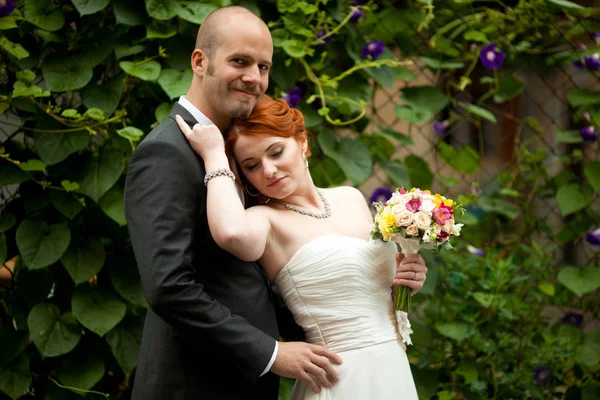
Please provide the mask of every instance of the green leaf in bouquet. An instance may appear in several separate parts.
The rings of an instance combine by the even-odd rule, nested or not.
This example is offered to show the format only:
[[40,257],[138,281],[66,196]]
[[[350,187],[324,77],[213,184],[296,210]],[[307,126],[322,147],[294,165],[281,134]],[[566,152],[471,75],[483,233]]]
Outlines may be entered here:
[[442,335],[457,341],[461,341],[470,337],[475,334],[475,329],[470,324],[459,322],[452,322],[448,323],[436,323],[435,326],[436,330]]
[[431,172],[429,165],[425,160],[418,156],[414,155],[409,155],[405,157],[404,162],[410,178],[411,187],[418,187],[424,190],[431,187],[433,183],[433,175]]
[[407,188],[411,186],[411,181],[409,173],[406,167],[401,161],[397,160],[388,160],[384,159],[379,161],[379,165],[385,173],[388,178],[395,186],[399,187],[403,187]]
[[570,104],[574,107],[600,104],[600,92],[587,89],[577,89],[570,91],[567,95]]
[[494,103],[503,103],[517,96],[523,92],[525,88],[525,84],[520,80],[512,75],[510,75],[500,78],[498,88],[494,94]]
[[589,163],[585,165],[584,170],[584,174],[594,190],[600,189],[600,162],[595,161]]
[[29,330],[34,343],[40,353],[46,357],[53,357],[66,354],[73,350],[79,341],[81,336],[81,330],[73,318],[72,313],[61,314],[58,307],[49,303],[39,303],[34,306],[29,314],[27,321]]
[[122,69],[128,74],[138,78],[145,81],[155,81],[159,78],[161,71],[161,66],[158,62],[153,60],[147,61],[121,61],[119,64]]
[[443,141],[438,141],[437,144],[440,156],[447,164],[459,172],[472,176],[476,173],[480,165],[480,158],[478,153],[471,146],[465,146],[457,149]]
[[75,283],[77,285],[86,282],[101,270],[104,264],[106,255],[104,247],[100,239],[89,239],[85,241],[73,241],[62,257],[61,262]]
[[72,0],[73,4],[81,16],[93,14],[97,12],[102,10],[109,4],[110,0]]
[[69,228],[64,224],[55,224],[49,225],[43,220],[25,219],[20,225],[16,233],[16,243],[23,260],[29,269],[36,269],[43,268],[52,264],[59,260],[67,249],[71,239]]
[[410,106],[412,108],[416,110],[423,110],[433,114],[440,111],[447,106],[449,100],[447,96],[442,93],[439,89],[429,86],[414,86],[412,87],[406,87],[402,89],[402,93],[400,99]]
[[117,325],[125,316],[127,308],[126,304],[114,293],[96,289],[95,291],[90,285],[80,285],[77,288],[71,300],[72,309],[75,316],[82,325],[101,336],[103,336]]
[[153,18],[159,20],[167,20],[176,16],[182,6],[175,0],[145,0],[146,10],[148,14]]
[[12,399],[18,399],[23,397],[23,395],[32,383],[32,375],[29,366],[30,361],[24,353],[17,360],[7,365],[0,364],[0,392],[4,393]]
[[560,283],[578,296],[580,297],[588,293],[596,291],[600,286],[600,268],[596,267],[585,267],[581,268],[577,267],[564,267],[559,273],[557,278]]
[[590,185],[586,184],[571,183],[560,188],[555,196],[563,217],[586,208],[592,201],[594,196],[594,190]]

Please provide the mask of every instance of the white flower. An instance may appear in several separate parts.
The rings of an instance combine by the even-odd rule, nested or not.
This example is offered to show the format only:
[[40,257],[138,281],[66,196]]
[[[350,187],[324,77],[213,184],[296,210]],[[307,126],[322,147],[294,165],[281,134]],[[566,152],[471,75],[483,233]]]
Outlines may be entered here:
[[425,212],[421,211],[418,211],[418,212],[414,214],[414,222],[416,226],[420,229],[424,230],[428,229],[431,224],[432,220],[430,216]]
[[402,342],[408,345],[412,345],[411,337],[410,336],[413,332],[411,328],[411,325],[406,312],[397,309],[396,314],[397,322],[398,326],[398,330],[402,338]]
[[443,230],[449,233],[453,232],[452,231],[452,227],[453,227],[455,222],[454,218],[447,219],[443,227]]
[[388,201],[387,204],[390,205],[404,204],[406,202],[402,201],[401,195],[402,196],[399,192],[394,192],[391,197]]
[[439,236],[442,231],[442,226],[437,223],[436,222],[433,226],[433,233],[437,236]]
[[406,210],[406,208],[404,204],[395,204],[391,209],[392,213],[396,214],[394,215],[398,215],[404,210]]
[[464,225],[465,224],[460,223],[458,224],[453,225],[452,230],[450,233],[453,235],[458,236],[460,236],[461,229]]
[[[436,206],[432,199],[424,199],[426,198],[422,199],[422,203],[420,207],[420,210],[429,214],[431,214],[433,210]],[[431,196],[430,196],[430,197],[434,198]]]
[[400,212],[400,213],[396,214],[396,222],[397,226],[407,226],[413,223],[413,213],[405,208],[405,209]]
[[417,235],[418,233],[418,228],[413,223],[406,228],[406,234],[412,236]]
[[431,228],[427,230],[426,230],[424,234],[423,233],[422,241],[425,243],[430,243],[432,240],[431,236],[432,232],[433,229]]

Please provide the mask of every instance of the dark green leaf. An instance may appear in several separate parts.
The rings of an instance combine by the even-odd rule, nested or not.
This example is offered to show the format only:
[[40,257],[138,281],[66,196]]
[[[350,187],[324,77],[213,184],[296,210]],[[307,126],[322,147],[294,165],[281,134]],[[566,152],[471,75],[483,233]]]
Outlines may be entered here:
[[449,323],[436,323],[435,327],[438,332],[444,336],[448,337],[459,342],[472,336],[476,333],[474,329],[471,325],[465,323],[457,322],[451,322]]
[[399,97],[413,109],[424,110],[433,113],[441,111],[448,103],[448,98],[436,88],[428,86],[416,86],[412,87],[407,87],[402,89],[402,95]]
[[103,336],[117,325],[124,317],[127,309],[126,305],[118,296],[111,292],[92,289],[89,285],[79,285],[73,295],[71,305],[75,316],[79,322],[87,328],[101,336]]
[[556,195],[556,199],[560,208],[562,215],[565,216],[581,210],[588,206],[592,202],[594,195],[594,190],[589,184],[583,184],[571,183],[560,188]]
[[11,163],[0,165],[0,187],[8,185],[17,184],[21,183],[29,179],[30,175],[21,169],[17,166]]
[[124,372],[129,373],[137,366],[137,363],[141,341],[141,327],[137,327],[130,324],[123,323],[118,326],[109,332],[106,339],[111,348],[113,354]]
[[73,4],[81,16],[86,15],[93,14],[105,8],[109,4],[110,0],[72,0]]
[[106,117],[110,117],[117,108],[123,93],[123,75],[118,75],[110,80],[103,82],[100,86],[93,82],[92,82],[83,89],[81,93],[84,105],[88,108],[97,108],[103,111]]
[[102,196],[99,201],[98,204],[105,214],[106,214],[118,224],[121,226],[127,225],[126,224],[124,212],[123,189],[120,184],[116,184],[111,187],[111,189]]
[[16,233],[16,243],[23,260],[29,269],[34,269],[43,268],[52,264],[59,260],[66,250],[71,240],[70,231],[66,225],[62,224],[58,224],[48,225],[45,221],[39,220],[26,219],[20,225]]
[[84,207],[78,199],[72,194],[62,191],[56,190],[52,190],[48,193],[50,201],[55,208],[62,214],[69,219],[73,219]]
[[428,163],[420,157],[415,155],[410,155],[405,157],[404,162],[410,178],[411,187],[418,187],[424,190],[431,188],[433,181],[433,177]]
[[64,16],[61,11],[58,10],[60,4],[54,2],[43,0],[25,0],[24,15],[24,19],[39,27],[47,31],[56,31],[63,27],[65,20]]
[[140,61],[136,62],[128,61],[121,61],[119,64],[122,69],[128,74],[136,77],[143,80],[148,81],[155,81],[159,78],[161,71],[161,65],[157,61],[152,60],[148,61]]
[[29,52],[21,45],[17,43],[12,42],[5,37],[0,37],[0,47],[15,57],[20,60],[29,57]]
[[378,126],[378,131],[380,134],[396,140],[397,141],[401,144],[405,144],[409,145],[414,144],[414,143],[411,137],[405,134],[396,131],[390,128],[383,126]]
[[521,212],[519,208],[514,204],[502,199],[488,197],[484,196],[479,198],[478,202],[481,208],[487,212],[502,215],[512,220],[514,220]]
[[42,161],[47,165],[52,165],[60,162],[67,158],[70,154],[80,151],[87,147],[90,137],[89,133],[85,131],[78,131],[76,132],[54,133],[35,133],[35,147]]
[[389,179],[395,186],[400,187],[407,187],[407,188],[411,186],[411,181],[409,173],[407,169],[404,164],[399,161],[395,160],[379,160],[379,165]]
[[46,357],[52,357],[62,355],[70,352],[77,344],[81,336],[80,328],[75,322],[71,313],[61,315],[58,307],[52,304],[46,303],[40,303],[35,305],[29,314],[27,321],[28,327],[34,343],[41,354]]
[[562,284],[578,296],[580,297],[588,293],[591,293],[600,288],[600,268],[596,267],[564,267],[559,273],[557,279]]
[[126,0],[113,0],[112,3],[113,12],[114,12],[117,24],[121,24],[125,25],[132,26],[146,25],[147,18],[145,14],[143,9],[135,9],[133,4]]
[[47,57],[42,65],[42,72],[48,89],[52,92],[60,92],[76,90],[85,87],[90,81],[93,75],[93,71],[91,67],[85,63],[82,63],[80,59],[75,57],[65,56],[67,57]]
[[395,114],[399,119],[407,121],[413,123],[420,123],[428,120],[432,118],[433,114],[426,110],[418,109],[414,109],[408,106],[397,105],[394,109]]
[[159,20],[167,20],[176,16],[181,7],[176,0],[145,0],[146,9],[148,14],[152,17]]
[[458,104],[470,113],[486,120],[493,123],[497,123],[496,117],[488,110],[473,104],[458,102]]
[[596,161],[595,162],[591,162],[587,164],[584,168],[584,173],[587,179],[595,191],[596,190],[600,189],[600,162]]
[[81,172],[77,174],[77,181],[80,187],[79,192],[84,194],[91,198],[96,202],[114,185],[123,171],[124,167],[124,161],[123,154],[116,150],[105,150],[98,157],[88,162],[84,167]]
[[15,399],[23,398],[23,395],[30,386],[32,382],[32,375],[29,366],[29,360],[25,354],[18,358],[15,362],[5,366],[0,364],[0,393],[4,393],[11,398],[17,400]]
[[568,131],[557,132],[556,131],[555,136],[556,143],[582,143],[582,139],[579,133],[579,131],[575,130],[570,130]]
[[507,76],[503,77],[499,80],[499,86],[494,95],[494,101],[497,103],[503,103],[517,96],[523,92],[525,85],[522,81],[512,75]]
[[85,241],[73,241],[62,257],[60,262],[63,264],[76,285],[86,282],[101,270],[104,264],[106,255],[104,247],[102,243],[99,239],[92,239]]
[[438,149],[440,153],[440,157],[449,165],[459,172],[473,176],[477,171],[480,164],[480,158],[478,153],[470,146],[465,146],[458,149],[440,140],[437,144]]
[[600,104],[600,92],[596,91],[592,91],[587,89],[577,89],[570,91],[567,95],[568,99],[570,103],[573,107],[589,105],[593,105]]
[[83,357],[68,357],[64,359],[58,371],[58,376],[62,384],[69,387],[84,390],[89,390],[97,383],[98,383],[105,373],[105,366],[103,360],[93,353],[86,355],[84,360]]
[[177,12],[178,16],[185,20],[195,24],[202,24],[209,13],[218,8],[212,4],[206,4],[198,2],[190,2],[184,6],[179,8]]
[[191,69],[181,71],[173,69],[163,69],[158,79],[158,83],[171,100],[179,97],[187,92],[191,84],[193,73]]

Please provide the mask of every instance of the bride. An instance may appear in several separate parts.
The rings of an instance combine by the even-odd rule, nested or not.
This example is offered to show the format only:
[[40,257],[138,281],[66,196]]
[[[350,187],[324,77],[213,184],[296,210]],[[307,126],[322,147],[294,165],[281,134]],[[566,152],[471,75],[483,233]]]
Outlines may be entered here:
[[[320,390],[314,376],[307,374],[296,383],[291,399],[418,399],[406,353],[397,329],[392,297],[392,285],[403,284],[413,288],[413,292],[421,288],[427,270],[421,257],[415,254],[403,260],[399,271],[395,276],[396,264],[403,255],[397,253],[395,244],[370,239],[372,216],[361,192],[354,188],[345,186],[326,189],[316,188],[308,169],[309,148],[302,114],[281,99],[276,100],[264,95],[248,119],[235,121],[225,133],[226,143],[217,127],[196,125],[192,129],[177,115],[177,122],[193,148],[203,158],[206,172],[208,220],[212,237],[219,246],[245,261],[258,260],[270,280],[278,286],[297,323],[305,330],[307,342],[328,347],[342,358],[343,363],[335,367],[340,379],[337,384]],[[263,195],[269,200],[264,204],[245,209],[234,185],[239,183],[250,196]],[[231,170],[243,173],[234,175]]]

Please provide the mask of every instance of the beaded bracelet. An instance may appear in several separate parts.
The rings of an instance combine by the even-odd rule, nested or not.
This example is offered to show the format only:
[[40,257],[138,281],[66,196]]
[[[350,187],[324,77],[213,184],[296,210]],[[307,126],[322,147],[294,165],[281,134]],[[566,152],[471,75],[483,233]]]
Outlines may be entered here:
[[231,178],[231,179],[235,181],[235,176],[231,170],[224,168],[219,168],[217,169],[212,171],[206,174],[204,178],[204,182],[205,186],[206,186],[209,180],[218,176],[227,176]]

